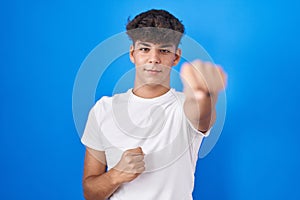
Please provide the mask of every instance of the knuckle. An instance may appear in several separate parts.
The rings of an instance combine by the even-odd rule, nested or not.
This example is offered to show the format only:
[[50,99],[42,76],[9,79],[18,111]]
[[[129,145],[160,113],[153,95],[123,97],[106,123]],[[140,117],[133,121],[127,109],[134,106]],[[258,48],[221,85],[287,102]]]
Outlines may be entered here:
[[135,163],[130,163],[129,166],[131,170],[135,169]]
[[127,163],[131,163],[131,158],[127,156],[124,158],[125,163],[126,162]]
[[129,155],[129,151],[127,149],[123,154],[124,156],[128,156]]
[[200,66],[201,66],[206,63],[203,63],[200,59],[196,59],[198,60],[195,60],[194,64],[195,62],[195,65]]

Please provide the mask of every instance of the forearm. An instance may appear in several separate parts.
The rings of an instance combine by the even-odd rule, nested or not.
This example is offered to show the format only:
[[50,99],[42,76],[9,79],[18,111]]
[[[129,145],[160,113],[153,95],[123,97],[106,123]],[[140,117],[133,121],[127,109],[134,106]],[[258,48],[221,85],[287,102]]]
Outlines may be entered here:
[[107,172],[103,174],[90,176],[86,178],[83,181],[84,196],[86,200],[104,200],[110,197],[121,184],[121,183],[118,179],[117,175],[114,169],[112,169]]
[[199,99],[192,96],[187,97],[184,103],[184,110],[185,114],[188,119],[196,129],[202,132],[205,132],[209,130],[212,126],[215,121],[216,118],[215,103],[216,100],[211,96],[207,95]]

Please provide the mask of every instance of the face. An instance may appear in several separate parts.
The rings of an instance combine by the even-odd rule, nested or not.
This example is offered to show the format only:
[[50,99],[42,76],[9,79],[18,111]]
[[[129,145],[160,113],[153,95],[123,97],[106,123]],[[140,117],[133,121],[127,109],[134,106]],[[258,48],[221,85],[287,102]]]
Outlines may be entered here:
[[155,85],[159,84],[160,85],[169,86],[170,76],[170,72],[172,67],[178,64],[179,60],[180,60],[181,50],[177,48],[174,44],[156,44],[148,42],[136,41],[134,45],[130,47],[130,60],[135,64],[136,70],[136,83],[141,86],[145,84],[150,85]]

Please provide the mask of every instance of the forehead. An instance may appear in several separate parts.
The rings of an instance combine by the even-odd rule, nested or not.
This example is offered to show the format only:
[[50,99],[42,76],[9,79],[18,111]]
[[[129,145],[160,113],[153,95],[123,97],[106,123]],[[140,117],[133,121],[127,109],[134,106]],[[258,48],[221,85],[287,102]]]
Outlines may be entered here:
[[135,42],[135,46],[143,46],[157,48],[175,48],[175,45],[171,43],[155,43],[143,41],[138,40],[138,41]]

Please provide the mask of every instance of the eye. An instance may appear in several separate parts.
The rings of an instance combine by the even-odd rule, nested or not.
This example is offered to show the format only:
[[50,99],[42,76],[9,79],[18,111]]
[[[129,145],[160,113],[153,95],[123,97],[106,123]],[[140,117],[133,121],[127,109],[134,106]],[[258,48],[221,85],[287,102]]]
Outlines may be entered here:
[[144,47],[139,49],[139,50],[143,52],[147,52],[151,49]]
[[171,51],[167,49],[160,49],[160,52],[166,54],[170,53]]

